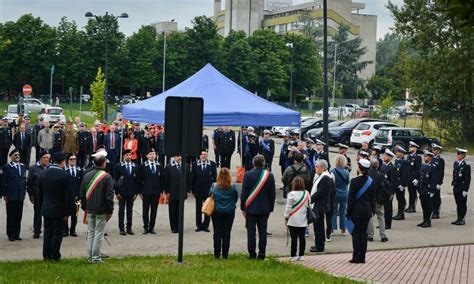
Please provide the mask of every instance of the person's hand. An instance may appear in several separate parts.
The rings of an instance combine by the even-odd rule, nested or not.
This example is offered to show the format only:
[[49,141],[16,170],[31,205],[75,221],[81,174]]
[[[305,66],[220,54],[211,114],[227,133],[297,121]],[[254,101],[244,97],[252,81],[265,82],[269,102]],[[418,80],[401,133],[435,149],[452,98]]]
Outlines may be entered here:
[[34,198],[31,194],[29,197],[30,202],[33,204],[35,203],[34,200]]
[[69,222],[68,221],[69,216],[64,216],[63,218],[63,222],[65,223]]
[[143,194],[139,194],[140,197],[143,201]]
[[136,193],[135,195],[133,195],[132,199],[134,202],[137,197]]
[[111,219],[112,215],[112,213],[108,213],[106,216],[106,220],[107,222]]
[[399,185],[398,188],[402,193],[404,191],[404,187],[401,185]]
[[441,185],[436,185],[436,189],[439,190],[441,189]]
[[170,198],[170,194],[168,192],[166,195],[166,199],[169,200]]
[[116,196],[118,200],[122,199],[121,194],[116,194]]
[[417,186],[419,182],[417,179],[414,179],[413,182],[412,182],[414,186]]
[[430,193],[430,197],[431,199],[434,195],[434,193]]
[[468,193],[467,191],[463,191],[462,194],[463,197],[467,197]]
[[285,219],[285,226],[288,226],[288,219]]
[[246,211],[242,211],[242,214],[245,219],[246,217]]

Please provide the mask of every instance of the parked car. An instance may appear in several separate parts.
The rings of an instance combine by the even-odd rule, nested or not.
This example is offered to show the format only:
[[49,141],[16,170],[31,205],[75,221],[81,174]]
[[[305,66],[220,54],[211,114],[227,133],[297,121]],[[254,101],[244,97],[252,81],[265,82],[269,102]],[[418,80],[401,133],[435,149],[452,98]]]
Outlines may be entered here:
[[347,109],[352,113],[354,113],[357,109],[361,109],[361,107],[357,104],[346,103],[343,107],[349,108]]
[[[350,109],[346,107],[329,107],[328,110],[328,114],[329,118],[334,119],[342,119],[350,117],[351,115]],[[315,116],[323,118],[323,109],[319,110],[320,111],[315,112]]]
[[[322,128],[317,128],[308,130],[303,136],[302,134],[303,139],[305,140],[309,138],[313,140],[314,141],[317,139],[321,139],[322,137],[323,128],[321,127]],[[338,127],[339,126],[345,122],[346,121],[333,121],[328,124],[328,128]]]
[[[309,119],[301,123],[301,134],[303,137],[306,133],[308,131],[312,129],[322,128],[323,126],[323,119],[319,118],[311,118],[313,119]],[[331,122],[334,120],[330,119],[329,122]]]
[[6,116],[8,119],[8,123],[11,123],[18,118],[18,107],[19,106],[11,104],[13,105],[8,105],[8,107],[6,111]]
[[[275,126],[271,128],[272,134],[272,135],[281,136],[282,136],[287,132],[295,131],[297,128],[299,132],[299,128],[295,127],[289,127]],[[301,117],[301,124],[310,119],[314,119],[313,117],[309,116],[303,116],[305,117]]]
[[23,98],[23,101],[22,101],[25,107],[24,109],[25,113],[30,112],[35,112],[39,113],[42,109],[49,106],[50,105],[46,104],[35,98]]
[[38,115],[38,119],[43,118],[43,120],[47,120],[51,123],[62,122],[66,123],[66,118],[64,114],[64,110],[62,108],[58,107],[46,107],[41,110],[39,117]]
[[369,109],[363,108],[359,108],[361,109],[356,109],[354,113],[354,117],[357,118],[366,118],[370,117],[370,113]]
[[373,144],[377,133],[380,128],[389,127],[400,127],[397,125],[392,123],[379,121],[374,121],[372,122],[368,122],[360,123],[352,132],[350,140],[351,146],[357,148],[361,147],[363,142],[369,142],[369,146]]
[[360,119],[354,119],[350,120],[339,126],[330,128],[328,133],[329,135],[329,143],[332,144],[342,143],[347,145],[350,144],[350,139],[353,129],[355,129],[360,123],[374,121],[379,121],[381,120],[367,118],[364,118]]
[[83,103],[86,103],[90,101],[91,97],[91,95],[89,94],[82,94],[81,98]]
[[374,144],[385,148],[393,148],[398,145],[404,148],[404,149],[408,149],[409,141],[413,141],[421,147],[418,150],[421,152],[428,149],[432,143],[440,143],[437,138],[430,138],[425,136],[423,132],[419,129],[415,128],[405,128],[388,127],[384,128],[380,128],[375,138]]

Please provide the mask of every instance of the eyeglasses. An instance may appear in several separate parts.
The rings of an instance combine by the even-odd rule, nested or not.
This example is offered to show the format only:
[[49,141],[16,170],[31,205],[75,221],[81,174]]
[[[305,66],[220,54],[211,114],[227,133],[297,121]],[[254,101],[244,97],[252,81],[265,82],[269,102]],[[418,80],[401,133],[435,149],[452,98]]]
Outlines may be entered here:
[[71,158],[68,160],[78,160],[75,158]]

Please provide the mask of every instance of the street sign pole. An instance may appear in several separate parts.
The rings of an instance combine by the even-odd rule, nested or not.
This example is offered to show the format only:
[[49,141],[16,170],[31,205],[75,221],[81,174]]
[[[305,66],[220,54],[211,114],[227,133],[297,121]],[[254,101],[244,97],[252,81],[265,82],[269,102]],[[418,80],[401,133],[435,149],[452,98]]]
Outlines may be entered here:
[[50,79],[50,105],[54,104],[53,103],[52,98],[52,91],[53,81],[53,77],[55,69],[54,65],[51,66]]
[[82,122],[82,100],[83,90],[83,86],[80,86],[80,91],[79,104],[80,102],[79,116]]
[[326,144],[324,151],[328,152],[329,139],[328,128],[328,110],[329,106],[328,93],[328,61],[327,57],[328,53],[327,46],[327,0],[323,0],[323,49],[324,53],[323,58],[323,112],[323,139]]

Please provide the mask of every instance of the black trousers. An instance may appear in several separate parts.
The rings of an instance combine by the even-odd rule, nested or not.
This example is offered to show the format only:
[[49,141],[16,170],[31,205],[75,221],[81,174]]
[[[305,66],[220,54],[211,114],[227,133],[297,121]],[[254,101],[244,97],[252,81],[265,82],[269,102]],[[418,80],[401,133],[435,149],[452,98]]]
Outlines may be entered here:
[[[145,230],[150,230],[154,229],[156,220],[158,205],[158,196],[156,195],[143,195],[142,206],[142,210],[143,226]],[[127,213],[132,212],[132,210],[127,210]],[[123,218],[122,221],[123,223]],[[119,225],[120,227],[120,222]],[[131,222],[130,224],[131,227]],[[131,217],[130,220],[131,221]]]
[[70,219],[70,226],[68,225],[69,221],[64,223],[64,232],[67,233],[76,233],[77,217],[75,213],[71,215],[69,219]]
[[418,186],[415,186],[410,182],[408,186],[409,199],[408,208],[416,209],[417,195],[418,190]]
[[221,162],[220,157],[220,153],[218,151],[214,150],[215,159],[216,165],[218,168],[220,165],[220,160]]
[[35,161],[38,161],[39,160],[39,156],[41,151],[41,147],[40,149],[39,145],[36,145],[34,146],[35,150]]
[[0,166],[2,166],[6,164],[7,163],[8,155],[9,148],[0,148]]
[[398,214],[400,214],[404,215],[404,212],[406,205],[405,190],[401,191],[400,191],[397,186],[395,193],[396,191],[396,196],[398,204]]
[[44,217],[44,233],[43,252],[43,256],[44,260],[59,260],[61,256],[60,251],[61,244],[63,239],[63,230],[65,225],[62,219],[58,218],[54,218]]
[[214,232],[213,236],[214,246],[214,255],[216,258],[220,258],[221,252],[224,259],[227,259],[229,253],[230,245],[231,232],[235,216],[235,213],[214,212],[212,216],[213,228]]
[[42,222],[41,207],[41,203],[39,202],[39,198],[35,197],[34,203],[33,206],[34,211],[33,220],[33,229],[35,234],[41,234],[42,230]]
[[[210,217],[207,216],[202,213],[201,211],[203,203],[207,198],[206,196],[202,196],[196,195],[195,199],[196,201],[196,227],[199,229],[208,229],[210,221]],[[204,221],[203,219],[204,216]]]
[[435,190],[434,195],[432,198],[433,213],[439,214],[440,210],[441,203],[441,199],[440,190]]
[[249,255],[252,259],[257,257],[256,248],[256,232],[258,228],[258,233],[259,237],[258,246],[259,251],[258,254],[258,258],[265,259],[266,254],[267,234],[267,221],[270,214],[247,214],[246,217],[247,236],[248,248]]
[[230,169],[231,165],[231,158],[232,154],[220,154],[221,164],[220,163],[221,168],[225,167]]
[[315,238],[315,245],[316,249],[320,250],[324,250],[325,248],[325,237],[326,239],[325,230],[325,220],[326,220],[325,216],[330,214],[326,214],[323,212],[318,212],[318,218],[314,224],[313,223]]
[[290,232],[291,242],[291,251],[290,256],[293,257],[297,256],[296,254],[298,241],[298,239],[300,244],[299,248],[299,252],[298,256],[304,256],[305,249],[306,245],[305,235],[306,227],[298,227],[288,226],[289,232]]
[[169,200],[169,205],[168,203],[169,211],[169,215],[170,227],[172,232],[178,232],[179,226],[179,200]]
[[423,212],[423,221],[425,222],[429,222],[431,221],[432,211],[433,213],[432,199],[430,196],[430,194],[420,194],[420,200]]
[[77,155],[77,163],[80,168],[84,168],[85,164],[86,157],[86,153],[83,151],[79,151]]
[[465,216],[467,212],[467,196],[463,198],[462,191],[454,191],[455,203],[456,201],[457,209],[457,220],[460,221],[464,220]]
[[21,224],[23,209],[23,201],[8,201],[6,205],[7,221],[7,236],[10,238],[19,238],[21,229]]
[[387,201],[384,205],[384,214],[385,224],[386,228],[391,228],[392,224],[393,206],[393,194],[389,201]]
[[367,230],[370,218],[351,218],[354,224],[354,228],[352,234],[353,254],[353,260],[360,261],[365,261],[366,254],[367,248]]
[[326,237],[329,239],[331,235],[333,229],[332,228],[332,222],[333,210],[332,206],[333,202],[331,202],[331,210],[325,214],[326,228]]
[[[132,228],[133,205],[134,201],[132,196],[122,196],[120,200],[119,201],[119,205],[118,222],[119,230],[123,231],[125,227],[124,228],[124,224],[125,210],[126,212],[126,217],[127,221],[126,226],[127,230],[131,230]],[[157,210],[158,204],[158,202],[156,202],[155,219],[156,219]],[[155,222],[153,222],[154,226]],[[144,198],[145,200],[145,195]],[[148,211],[143,211],[146,212]]]

